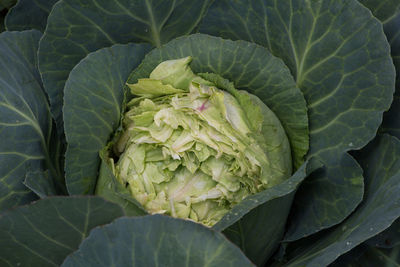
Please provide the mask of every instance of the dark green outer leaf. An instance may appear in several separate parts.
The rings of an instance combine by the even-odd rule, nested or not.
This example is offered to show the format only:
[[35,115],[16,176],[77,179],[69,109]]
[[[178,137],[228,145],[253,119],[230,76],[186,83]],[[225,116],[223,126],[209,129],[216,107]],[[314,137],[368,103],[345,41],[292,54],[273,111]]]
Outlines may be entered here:
[[279,246],[280,240],[281,242],[285,230],[284,223],[287,219],[293,199],[294,192],[282,197],[273,199],[248,212],[248,214],[235,224],[223,231],[224,235],[240,248],[250,260],[251,260],[258,266],[269,266],[265,264]]
[[43,172],[44,171],[27,172],[24,183],[25,187],[26,186],[41,198],[44,198],[48,196],[53,196],[57,195],[57,191],[56,187],[54,183],[54,179],[50,174],[48,170],[45,171]]
[[311,173],[321,166],[318,161],[311,160],[302,165],[291,178],[280,184],[257,194],[246,198],[225,215],[213,228],[219,230],[223,230],[223,233],[243,251],[247,257],[259,266],[263,265],[276,249],[282,239],[285,229],[285,224],[290,210],[295,192],[299,184]]
[[43,90],[40,76],[37,70],[37,62],[36,53],[41,33],[35,30],[20,32],[5,32],[0,35],[0,137],[0,210],[30,202],[35,197],[23,183],[27,171],[42,172],[48,168],[58,182],[61,178],[59,171],[55,169],[52,160],[58,160],[50,157],[50,144],[57,147],[57,142],[51,143],[52,127],[52,121],[46,96]]
[[323,170],[311,174],[300,187],[296,194],[296,196],[288,225],[288,229],[285,236],[285,241],[292,241],[296,240],[323,229],[330,225],[339,218],[343,218],[343,214],[347,214],[353,211],[362,200],[364,189],[362,169],[354,158],[345,152],[343,155],[327,160],[322,160],[322,164],[327,167]]
[[343,223],[318,235],[302,241],[295,245],[298,249],[292,253],[293,259],[284,266],[292,267],[307,266],[307,267],[320,266],[325,266],[331,263],[339,256],[349,251],[356,246],[373,236],[389,227],[400,215],[400,173],[400,141],[396,138],[388,135],[384,135],[367,146],[357,157],[365,171],[366,185],[366,190],[364,200],[354,213]]
[[130,73],[142,60],[144,56],[150,48],[150,45],[142,44],[131,44],[127,45],[115,45],[110,48],[105,48],[90,54],[77,65],[71,72],[65,86],[64,109],[65,132],[68,144],[66,155],[66,181],[69,194],[94,194],[100,161],[99,152],[106,144],[112,134],[119,125],[122,101],[124,96],[124,84]]
[[40,43],[39,54],[39,66],[45,88],[49,96],[52,113],[55,118],[59,132],[63,133],[62,113],[63,91],[64,85],[72,68],[83,58],[92,51],[115,44],[125,44],[131,42],[147,42],[157,46],[175,37],[191,33],[203,15],[212,0],[201,0],[197,1],[183,0],[60,0],[53,8],[49,16],[46,30]]
[[400,10],[400,2],[397,0],[358,0],[359,2],[371,10],[374,16],[378,18],[384,24],[385,24],[396,17]]
[[400,246],[395,247],[390,249],[372,247],[362,244],[341,257],[328,267],[378,267],[376,266],[385,267],[400,267]]
[[377,235],[371,238],[337,259],[330,267],[340,267],[344,266],[349,267],[364,267],[371,266],[394,267],[400,266],[400,219],[397,219],[389,228]]
[[17,4],[9,11],[5,20],[5,24],[8,31],[19,31],[32,29],[36,29],[44,32],[46,26],[47,18],[53,6],[58,0],[19,0]]
[[[389,53],[389,48],[380,23],[373,17],[370,12],[355,0],[339,0],[335,1],[325,0],[239,0],[235,1],[222,0],[214,2],[200,27],[199,31],[228,38],[248,40],[262,45],[270,49],[273,54],[283,59],[295,77],[297,84],[303,92],[309,107],[310,133],[310,155],[318,155],[326,162],[337,162],[342,152],[362,147],[375,136],[376,131],[382,120],[382,113],[389,108],[394,90],[394,70]],[[292,238],[305,236],[339,223],[354,210],[362,196],[360,188],[362,177],[358,175],[356,184],[349,183],[349,179],[355,179],[355,175],[362,172],[353,159],[354,170],[332,170],[317,179],[320,188],[327,188],[316,197],[309,197],[294,201],[320,214],[332,209],[332,198],[345,200],[347,204],[341,212],[324,216],[327,220],[318,220],[306,213],[302,216],[302,210],[294,210],[299,216],[293,224],[297,225],[296,232],[292,233]],[[352,188],[341,192],[344,183]],[[304,192],[310,192],[311,188],[304,188]],[[339,177],[335,172],[344,174]]]
[[396,91],[392,105],[389,111],[385,113],[383,122],[381,127],[381,131],[395,136],[400,138],[400,121],[399,117],[400,111],[400,2],[397,0],[382,1],[372,0],[361,0],[360,2],[370,8],[374,15],[378,17],[383,22],[384,30],[391,47],[391,53],[394,64],[396,68]]
[[384,118],[381,129],[382,134],[383,133],[388,133],[399,138],[400,138],[400,122],[399,118],[400,110],[400,93],[398,89],[396,93],[395,93],[392,105],[390,109],[387,113],[385,113]]
[[75,267],[82,266],[88,267],[93,266],[175,266],[207,267],[234,266],[254,266],[239,250],[219,233],[203,226],[189,221],[179,220],[159,215],[131,218],[121,218],[104,227],[94,229],[80,247],[78,251],[69,256],[65,261],[62,266],[66,267],[71,266]]
[[346,253],[347,254],[342,255],[331,264],[330,263],[329,267],[362,267],[357,265],[358,262],[360,257],[362,257],[363,253],[365,253],[366,249],[368,249],[368,247],[363,244],[360,244],[360,245]]
[[378,267],[376,266],[385,267],[400,267],[400,258],[396,259],[399,255],[399,248],[387,249],[382,249],[368,246],[363,243],[350,251],[336,260],[336,261],[329,265],[329,267]]
[[119,206],[106,201],[98,197],[54,197],[41,200],[30,205],[19,207],[5,213],[0,216],[0,266],[30,266],[34,267],[39,266],[59,266],[67,255],[71,253],[77,249],[82,240],[86,238],[92,228],[108,223],[125,214]]
[[375,136],[375,132],[380,124],[383,111],[389,108],[394,90],[394,71],[389,52],[389,48],[380,23],[372,17],[370,12],[355,0],[320,1],[302,0],[244,0],[234,1],[222,0],[215,2],[202,22],[200,31],[227,38],[248,40],[268,47],[273,54],[283,59],[295,77],[297,84],[303,92],[309,107],[310,129],[310,155],[318,154],[323,151],[340,152],[362,147]]
[[387,229],[378,235],[365,242],[371,246],[383,248],[392,248],[395,246],[400,246],[400,218],[399,218]]
[[145,58],[140,66],[132,74],[129,78],[128,83],[136,83],[139,78],[148,77],[151,71],[161,62],[165,60],[191,56],[193,60],[190,66],[195,73],[213,72],[234,83],[236,89],[245,90],[257,96],[276,114],[283,126],[291,144],[294,166],[298,167],[303,163],[303,159],[308,149],[308,125],[306,104],[300,90],[296,87],[292,77],[282,61],[270,54],[265,48],[248,42],[227,40],[202,34],[197,34],[186,37],[180,37],[170,42],[161,48],[151,51]]
[[357,259],[357,262],[353,263],[352,266],[365,267],[374,267],[378,266],[385,267],[400,267],[400,245],[391,249],[375,248],[371,248],[367,249],[361,257]]

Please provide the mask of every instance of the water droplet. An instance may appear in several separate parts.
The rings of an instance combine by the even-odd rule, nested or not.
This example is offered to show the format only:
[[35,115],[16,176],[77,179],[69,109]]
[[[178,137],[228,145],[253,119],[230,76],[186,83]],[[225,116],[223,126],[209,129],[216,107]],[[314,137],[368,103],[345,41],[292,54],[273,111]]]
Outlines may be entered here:
[[144,31],[147,32],[148,32],[148,28],[145,28]]
[[342,231],[346,231],[347,230],[347,226],[343,226],[342,229]]
[[237,214],[239,213],[234,213],[235,216],[239,215]]
[[347,241],[346,244],[348,246],[350,246],[352,243],[353,242]]
[[371,231],[375,230],[371,227],[371,228],[368,229]]
[[352,142],[351,141],[348,145],[349,147],[353,147],[354,146]]

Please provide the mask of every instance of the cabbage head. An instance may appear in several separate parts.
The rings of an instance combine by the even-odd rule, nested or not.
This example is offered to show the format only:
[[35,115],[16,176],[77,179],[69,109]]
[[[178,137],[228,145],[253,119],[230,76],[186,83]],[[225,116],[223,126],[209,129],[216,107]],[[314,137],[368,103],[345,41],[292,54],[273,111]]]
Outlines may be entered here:
[[[137,96],[127,103],[126,112],[123,116],[122,128],[110,146],[112,158],[112,168],[117,180],[127,188],[133,197],[150,213],[159,213],[192,220],[211,226],[220,220],[232,207],[240,202],[246,197],[278,184],[291,176],[292,164],[290,146],[284,130],[279,120],[272,111],[255,96],[243,91],[236,90],[230,82],[212,74],[201,74],[204,78],[193,73],[189,66],[191,57],[161,62],[151,73],[149,78],[140,78],[136,84],[128,84],[131,94]],[[218,83],[228,89],[219,88]]]

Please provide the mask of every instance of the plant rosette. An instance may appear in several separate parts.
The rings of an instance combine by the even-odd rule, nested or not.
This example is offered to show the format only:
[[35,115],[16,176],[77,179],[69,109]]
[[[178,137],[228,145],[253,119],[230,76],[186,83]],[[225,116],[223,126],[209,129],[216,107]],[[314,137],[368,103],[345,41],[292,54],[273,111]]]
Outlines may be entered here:
[[[324,266],[343,263],[358,255],[396,255],[396,220],[400,216],[399,169],[400,150],[397,96],[392,105],[397,64],[399,3],[389,2],[345,0],[256,0],[147,1],[127,0],[50,0],[36,1],[20,0],[8,12],[4,22],[7,31],[0,34],[0,136],[0,248],[0,265],[17,266],[142,266],[265,266]],[[369,248],[385,243],[385,248]],[[387,246],[388,235],[394,238]]]

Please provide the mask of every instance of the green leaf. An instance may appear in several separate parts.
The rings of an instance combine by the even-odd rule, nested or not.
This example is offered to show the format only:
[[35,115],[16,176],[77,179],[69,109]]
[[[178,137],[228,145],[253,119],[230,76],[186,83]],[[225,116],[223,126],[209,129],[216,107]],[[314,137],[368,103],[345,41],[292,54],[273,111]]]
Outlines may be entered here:
[[400,253],[400,219],[397,219],[391,226],[384,231],[366,241],[337,259],[330,267],[340,267],[344,266],[349,267],[364,267],[368,266],[375,267],[373,266],[395,267],[400,266]]
[[389,227],[400,215],[400,196],[398,193],[400,189],[400,141],[396,138],[388,135],[380,136],[359,153],[357,157],[365,172],[366,186],[364,200],[357,210],[342,223],[333,228],[304,240],[300,241],[294,245],[297,249],[292,250],[291,259],[285,266],[305,266],[309,267],[318,266],[326,266],[332,262],[339,256],[349,251],[361,243],[377,234]]
[[119,204],[125,211],[128,216],[137,216],[144,215],[148,214],[139,202],[136,201],[136,199],[132,198],[130,191],[116,179],[110,167],[106,162],[106,149],[100,152],[101,159],[102,159],[100,167],[99,176],[96,186],[96,190],[95,194],[104,198],[112,202]]
[[46,26],[47,18],[53,6],[58,0],[19,0],[18,2],[8,13],[5,20],[5,24],[8,31],[20,31],[24,30],[35,29],[39,30],[43,32]]
[[100,162],[99,151],[105,146],[111,135],[119,125],[122,101],[123,103],[125,81],[132,70],[140,63],[151,46],[143,44],[130,44],[128,45],[115,45],[110,48],[105,48],[90,54],[77,65],[71,72],[65,86],[64,109],[65,132],[68,144],[66,155],[66,181],[69,194],[92,194],[95,188]]
[[398,117],[400,110],[400,2],[396,0],[383,1],[371,0],[360,0],[360,2],[369,8],[375,16],[382,21],[385,33],[391,48],[391,53],[394,64],[396,68],[396,90],[392,105],[389,111],[384,114],[384,119],[381,127],[381,131],[395,136],[400,138],[400,121]]
[[330,153],[346,151],[362,147],[375,136],[376,131],[381,122],[382,113],[389,108],[394,88],[394,71],[389,52],[389,48],[380,23],[372,16],[370,12],[355,0],[322,1],[298,0],[240,0],[236,1],[220,0],[212,5],[200,28],[201,32],[212,34],[227,38],[248,40],[268,47],[274,55],[282,58],[293,74],[298,85],[303,92],[309,107],[310,129],[310,155],[319,154],[326,151]]
[[0,220],[0,265],[5,266],[59,266],[67,255],[75,251],[79,245],[87,236],[92,228],[101,225],[109,223],[115,219],[124,215],[121,208],[98,197],[50,197],[29,205],[20,207],[2,214]]
[[363,256],[359,259],[358,264],[363,264],[359,266],[365,267],[363,266],[367,266],[375,267],[373,266],[395,267],[400,267],[400,246],[397,246],[391,249],[375,248],[371,248],[365,252]]
[[308,149],[308,129],[307,112],[304,99],[300,91],[296,86],[288,70],[282,62],[273,56],[263,47],[245,41],[232,41],[201,34],[197,34],[189,36],[177,38],[159,49],[152,50],[145,58],[142,63],[132,74],[128,79],[128,83],[136,83],[138,79],[148,77],[153,69],[161,62],[170,59],[175,59],[190,56],[194,59],[190,66],[194,73],[213,72],[233,82],[236,89],[245,90],[257,96],[276,114],[283,126],[291,144],[294,166],[299,167],[303,161],[304,156]]
[[398,14],[400,10],[400,2],[397,0],[383,0],[385,1],[377,0],[358,0],[359,2],[371,10],[374,16],[378,18],[384,24],[394,19]]
[[329,267],[362,267],[358,265],[359,258],[363,255],[368,247],[363,244],[361,244],[355,248],[346,253],[347,254],[342,255],[331,264],[330,263]]
[[367,241],[366,243],[372,246],[380,247],[381,248],[392,248],[395,246],[399,246],[400,244],[400,218],[399,218],[387,229],[381,233]]
[[220,220],[212,229],[223,230],[224,234],[242,250],[250,260],[260,266],[268,259],[278,246],[285,230],[285,224],[292,204],[294,193],[301,182],[314,171],[321,166],[319,161],[311,160],[303,164],[292,177],[284,182],[257,194],[246,198],[237,205]]
[[[222,0],[214,2],[200,26],[200,32],[216,35],[226,38],[247,40],[265,46],[276,56],[280,57],[290,69],[308,104],[308,112],[310,124],[310,147],[309,156],[318,155],[325,162],[335,162],[344,152],[362,147],[375,136],[377,129],[381,123],[383,112],[389,108],[394,90],[394,71],[389,52],[389,47],[381,25],[368,10],[355,0],[339,0],[335,1],[325,0],[314,1],[310,0],[239,0],[235,1]],[[322,212],[329,211],[332,207],[332,191],[338,192],[334,197],[339,200],[350,198],[351,206],[347,206],[339,213],[333,213],[322,223],[314,218],[303,216],[306,220],[295,221],[299,227],[296,236],[304,236],[339,223],[354,210],[358,203],[356,199],[361,199],[361,191],[354,187],[354,194],[348,195],[348,190],[342,190],[341,184],[348,183],[360,169],[356,170],[332,170],[318,178],[322,188],[332,188],[321,192],[316,197],[294,201],[311,204],[306,208]],[[294,211],[298,214],[302,213],[302,209]],[[335,171],[344,175],[338,177]],[[304,191],[313,191],[310,187]]]
[[43,172],[41,171],[29,172],[27,173],[25,178],[24,185],[26,186],[41,198],[44,198],[48,196],[52,196],[57,195],[57,190],[55,185],[54,184],[54,178],[50,175],[48,170],[47,170]]
[[36,67],[37,63],[36,51],[41,33],[35,30],[20,32],[5,32],[0,35],[0,64],[1,68],[0,77],[0,130],[1,134],[0,151],[0,210],[27,203],[36,198],[32,193],[23,183],[27,171],[38,172],[44,172],[47,168],[62,188],[62,176],[56,164],[59,158],[51,156],[53,147],[57,147],[58,142],[52,140],[53,124],[46,96],[43,90],[39,72]]
[[370,247],[364,245],[360,245],[345,255],[341,257],[336,261],[332,264],[328,266],[333,267],[374,267],[378,266],[387,267],[400,267],[400,246],[390,249]]
[[[397,137],[398,138],[400,138],[400,122],[398,114],[400,114],[400,90],[397,90],[394,96],[393,102],[391,107],[388,112],[384,114],[384,119],[380,129],[382,133],[387,133]],[[397,81],[398,84],[400,81]]]
[[327,167],[325,169],[314,173],[300,186],[293,204],[293,209],[290,215],[290,219],[285,237],[285,241],[294,241],[328,227],[335,221],[347,214],[351,213],[363,199],[364,190],[363,171],[355,159],[346,152],[340,156],[327,160],[322,160],[322,164]]
[[203,226],[189,221],[179,220],[160,215],[131,218],[121,218],[104,227],[94,229],[81,245],[78,251],[69,256],[62,265],[63,267],[74,266],[144,266],[233,266],[254,266],[239,250],[219,233]]
[[358,266],[366,267],[370,266],[371,267],[377,266],[390,267],[400,267],[400,246],[396,246],[395,248],[389,249],[375,248],[371,248],[365,252],[363,256],[359,258],[357,263],[361,265]]
[[158,46],[178,36],[191,33],[197,25],[212,0],[191,1],[187,0],[178,0],[174,1],[164,0],[60,0],[53,8],[48,18],[46,30],[40,43],[39,56],[39,65],[46,91],[49,96],[52,111],[61,134],[63,130],[62,117],[63,88],[70,72],[75,65],[89,53],[98,49],[116,44],[125,44],[131,42],[146,42]]

